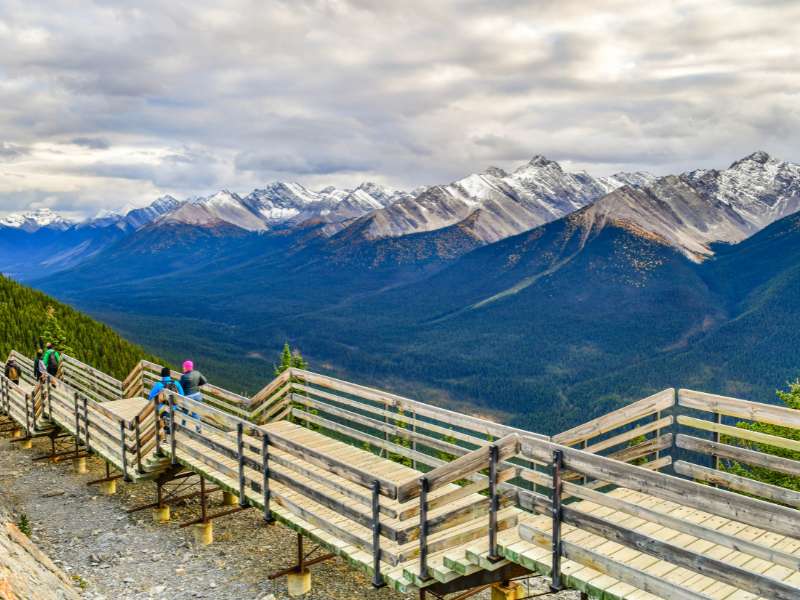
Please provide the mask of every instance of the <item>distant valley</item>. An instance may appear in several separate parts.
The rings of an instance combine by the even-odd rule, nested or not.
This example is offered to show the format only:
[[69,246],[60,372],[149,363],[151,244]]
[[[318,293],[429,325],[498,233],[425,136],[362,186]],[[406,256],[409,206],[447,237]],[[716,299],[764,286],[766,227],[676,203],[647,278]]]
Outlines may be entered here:
[[756,152],[721,170],[703,170],[662,177],[641,173],[622,173],[603,178],[568,171],[540,155],[510,173],[492,167],[449,184],[402,192],[367,183],[353,189],[309,190],[298,184],[276,183],[243,196],[227,191],[192,199],[161,198],[145,209],[104,214],[78,225],[42,211],[0,220],[0,269],[92,314],[153,351],[176,361],[190,354],[225,386],[253,390],[270,377],[272,357],[285,339],[299,346],[317,369],[441,402],[468,402],[524,426],[552,432],[668,385],[680,385],[769,400],[773,389],[800,374],[795,358],[800,321],[800,166]]

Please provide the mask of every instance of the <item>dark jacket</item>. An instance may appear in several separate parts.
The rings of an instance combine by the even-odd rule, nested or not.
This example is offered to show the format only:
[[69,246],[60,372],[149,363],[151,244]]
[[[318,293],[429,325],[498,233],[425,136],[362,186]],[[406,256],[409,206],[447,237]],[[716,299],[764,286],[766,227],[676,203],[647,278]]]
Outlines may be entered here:
[[206,385],[208,382],[199,370],[193,370],[183,374],[181,377],[180,383],[184,390],[186,396],[200,392],[200,386]]
[[38,381],[44,373],[43,366],[42,358],[38,356],[34,359],[33,368],[34,378]]

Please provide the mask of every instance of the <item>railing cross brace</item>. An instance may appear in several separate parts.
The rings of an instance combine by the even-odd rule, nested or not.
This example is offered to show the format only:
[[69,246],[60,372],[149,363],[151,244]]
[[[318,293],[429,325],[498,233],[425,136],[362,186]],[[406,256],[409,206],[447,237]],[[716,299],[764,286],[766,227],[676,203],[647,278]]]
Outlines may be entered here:
[[320,548],[317,546],[308,553],[304,554],[303,543],[303,534],[297,533],[297,564],[291,567],[286,568],[268,575],[268,579],[272,580],[294,573],[303,573],[307,567],[335,558],[336,554],[326,554],[309,560],[310,556]]

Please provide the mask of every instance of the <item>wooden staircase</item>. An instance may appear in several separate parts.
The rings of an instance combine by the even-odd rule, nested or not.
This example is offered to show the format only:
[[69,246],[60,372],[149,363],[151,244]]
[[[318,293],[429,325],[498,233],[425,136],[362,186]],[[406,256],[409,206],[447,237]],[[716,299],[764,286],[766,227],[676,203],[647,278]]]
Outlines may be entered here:
[[[313,541],[370,576],[375,585],[386,584],[403,593],[454,592],[510,579],[521,574],[538,574],[597,599],[714,598],[731,600],[800,598],[800,511],[800,496],[787,489],[728,478],[723,471],[679,461],[679,471],[703,474],[709,469],[729,490],[713,488],[658,472],[671,466],[673,447],[735,458],[800,475],[796,462],[728,444],[720,435],[741,435],[743,440],[794,448],[791,440],[774,439],[722,424],[719,414],[800,428],[797,411],[682,390],[666,390],[550,438],[310,372],[290,369],[251,398],[209,385],[201,402],[166,393],[154,402],[145,399],[161,367],[142,361],[122,382],[66,356],[59,377],[33,381],[29,358],[16,354],[24,375],[19,387],[0,376],[0,411],[32,437],[66,433],[74,437],[76,451],[92,452],[123,473],[126,481],[153,479],[181,467],[239,497],[241,505],[254,507]],[[717,435],[711,442],[675,431],[677,424]],[[156,417],[158,401],[169,407],[169,429]],[[703,409],[715,417],[713,421],[696,417]],[[684,406],[694,411],[693,416],[676,414]],[[753,497],[780,499],[784,506]]]

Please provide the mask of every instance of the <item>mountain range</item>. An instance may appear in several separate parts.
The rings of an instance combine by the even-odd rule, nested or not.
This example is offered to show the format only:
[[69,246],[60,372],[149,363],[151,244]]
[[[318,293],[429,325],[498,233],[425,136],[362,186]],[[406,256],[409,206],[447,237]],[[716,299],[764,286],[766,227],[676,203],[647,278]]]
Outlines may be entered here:
[[[44,226],[33,232],[7,227],[0,231],[0,261],[7,262],[6,239],[12,235],[52,240],[51,261],[18,271],[41,288],[84,309],[150,349],[177,361],[189,353],[201,360],[213,376],[233,389],[254,389],[267,377],[274,350],[286,340],[299,345],[315,368],[445,403],[467,402],[521,425],[552,432],[668,385],[682,385],[768,400],[773,389],[799,373],[794,357],[800,319],[800,166],[756,152],[720,170],[700,170],[660,177],[640,172],[600,178],[568,171],[540,155],[510,173],[493,168],[446,185],[401,193],[368,183],[354,189],[311,191],[297,184],[276,183],[242,197],[229,191],[183,201],[162,199],[134,225],[128,213],[55,229]],[[60,264],[56,240],[87,247]]]

